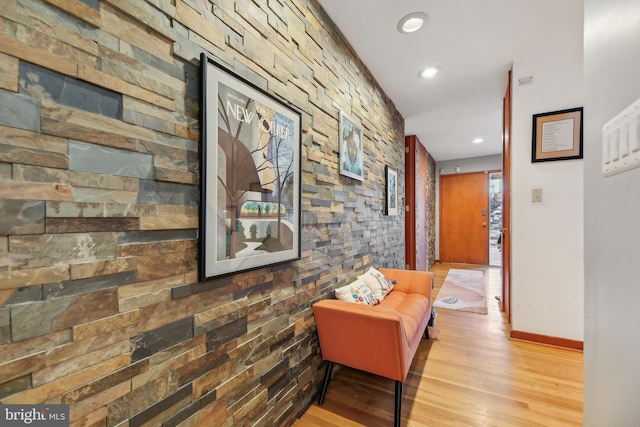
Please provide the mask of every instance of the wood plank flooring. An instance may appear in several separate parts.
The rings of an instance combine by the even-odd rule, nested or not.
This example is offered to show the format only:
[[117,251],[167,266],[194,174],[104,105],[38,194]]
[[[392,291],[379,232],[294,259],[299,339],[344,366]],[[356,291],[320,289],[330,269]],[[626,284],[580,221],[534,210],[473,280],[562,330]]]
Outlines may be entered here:
[[[583,356],[581,352],[508,339],[503,316],[494,297],[500,294],[500,269],[456,264],[438,264],[431,269],[435,275],[434,301],[450,268],[476,269],[485,272],[489,313],[485,315],[442,309],[438,309],[436,324],[439,334],[437,339],[423,340],[417,352],[405,384],[402,411],[402,426],[582,426],[583,402]],[[329,385],[323,407],[315,403],[294,423],[294,427],[310,427],[389,426],[393,425],[394,383],[390,380],[344,367],[335,376]]]

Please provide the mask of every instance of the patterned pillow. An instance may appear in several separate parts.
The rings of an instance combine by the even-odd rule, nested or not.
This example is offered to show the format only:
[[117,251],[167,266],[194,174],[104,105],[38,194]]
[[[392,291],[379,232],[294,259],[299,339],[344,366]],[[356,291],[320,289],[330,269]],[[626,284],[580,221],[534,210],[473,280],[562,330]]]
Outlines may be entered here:
[[366,305],[376,305],[378,301],[371,290],[363,281],[357,279],[348,285],[338,288],[335,291],[336,298],[343,301],[356,303]]
[[391,281],[385,276],[380,272],[374,268],[370,268],[366,273],[357,277],[361,280],[370,288],[376,298],[381,302],[388,293],[393,289],[393,285]]

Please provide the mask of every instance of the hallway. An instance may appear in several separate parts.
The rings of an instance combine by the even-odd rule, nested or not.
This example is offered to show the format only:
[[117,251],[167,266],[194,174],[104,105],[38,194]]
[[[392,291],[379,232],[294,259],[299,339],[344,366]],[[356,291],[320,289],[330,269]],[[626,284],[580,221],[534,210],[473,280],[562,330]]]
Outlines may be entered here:
[[[436,264],[431,270],[435,275],[434,300],[450,268],[481,270],[485,272],[489,313],[485,315],[439,309],[436,324],[439,334],[437,339],[423,341],[415,357],[405,385],[402,412],[402,425],[417,426],[555,426],[582,426],[583,400],[583,353],[579,352],[508,339],[505,323],[494,297],[500,288],[500,269],[456,264]],[[330,384],[324,405],[320,407],[315,402],[293,426],[297,427],[390,426],[393,419],[393,381],[344,367]]]

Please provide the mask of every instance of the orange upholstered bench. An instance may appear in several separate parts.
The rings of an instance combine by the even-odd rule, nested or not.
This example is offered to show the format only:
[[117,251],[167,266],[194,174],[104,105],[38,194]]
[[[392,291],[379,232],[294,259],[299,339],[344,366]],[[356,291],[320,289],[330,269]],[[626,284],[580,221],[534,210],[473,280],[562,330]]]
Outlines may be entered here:
[[377,305],[357,304],[336,299],[325,299],[314,304],[313,308],[323,359],[328,362],[318,404],[323,403],[334,363],[339,364],[395,380],[395,427],[400,425],[402,386],[407,376],[411,363],[422,337],[428,338],[427,325],[431,316],[431,293],[433,285],[433,275],[429,272],[381,268],[377,270],[393,283],[393,288]]

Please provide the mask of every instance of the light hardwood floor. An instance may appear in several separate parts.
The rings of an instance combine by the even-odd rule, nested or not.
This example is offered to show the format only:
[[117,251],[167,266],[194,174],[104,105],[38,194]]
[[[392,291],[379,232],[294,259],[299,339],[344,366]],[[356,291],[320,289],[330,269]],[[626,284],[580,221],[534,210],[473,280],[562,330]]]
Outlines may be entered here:
[[[583,356],[581,352],[508,339],[504,320],[494,296],[500,293],[500,269],[454,264],[438,264],[431,269],[435,275],[434,301],[450,267],[484,270],[487,286],[488,316],[438,308],[436,324],[439,334],[437,339],[423,340],[415,356],[405,384],[402,411],[402,426],[582,426],[583,390]],[[335,376],[329,385],[323,407],[315,403],[294,423],[294,427],[308,427],[389,426],[393,425],[394,383],[390,380],[344,367]]]

